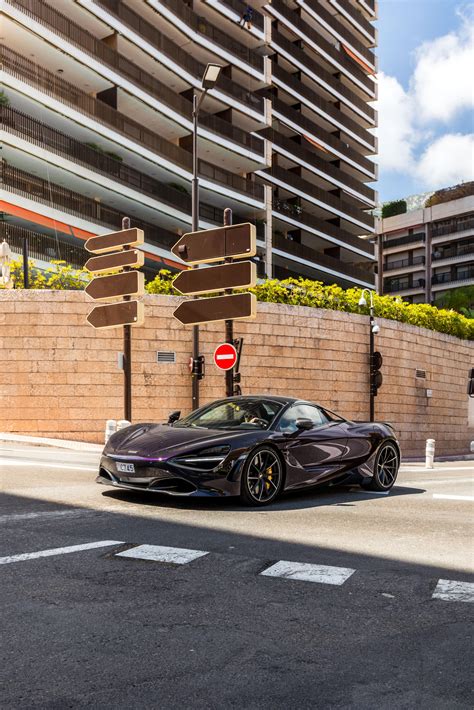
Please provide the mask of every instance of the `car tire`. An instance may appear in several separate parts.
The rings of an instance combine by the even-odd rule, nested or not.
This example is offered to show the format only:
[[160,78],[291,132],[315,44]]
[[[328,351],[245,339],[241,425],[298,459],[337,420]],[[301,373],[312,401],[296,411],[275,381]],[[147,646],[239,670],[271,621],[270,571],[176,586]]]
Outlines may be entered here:
[[386,442],[381,445],[376,455],[374,463],[374,472],[372,478],[368,481],[362,483],[362,487],[366,489],[381,492],[389,491],[393,486],[397,478],[400,463],[398,450],[395,444],[391,442]]
[[282,489],[284,482],[284,465],[279,455],[271,446],[261,446],[251,451],[243,467],[241,479],[241,499],[247,506],[259,507],[268,505],[275,501]]

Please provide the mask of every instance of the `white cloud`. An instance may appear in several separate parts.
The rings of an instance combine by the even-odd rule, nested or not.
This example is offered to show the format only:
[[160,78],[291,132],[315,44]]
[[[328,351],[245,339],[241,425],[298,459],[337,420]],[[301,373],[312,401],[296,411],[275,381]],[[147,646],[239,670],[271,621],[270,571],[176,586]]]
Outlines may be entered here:
[[426,189],[436,189],[474,179],[474,135],[450,134],[445,134],[432,142],[426,149],[421,156],[415,170],[417,175]]
[[474,103],[474,95],[471,72],[474,66],[474,22],[468,14],[459,13],[461,24],[458,30],[422,44],[416,51],[416,66],[410,85],[410,92],[416,105],[419,122],[427,122],[432,120],[449,121],[461,110],[471,107]]
[[379,151],[378,162],[381,168],[391,170],[405,172],[412,163],[413,157],[412,153],[416,140],[414,124],[413,102],[396,78],[380,73],[378,77],[378,100],[374,106],[378,111],[378,125]]

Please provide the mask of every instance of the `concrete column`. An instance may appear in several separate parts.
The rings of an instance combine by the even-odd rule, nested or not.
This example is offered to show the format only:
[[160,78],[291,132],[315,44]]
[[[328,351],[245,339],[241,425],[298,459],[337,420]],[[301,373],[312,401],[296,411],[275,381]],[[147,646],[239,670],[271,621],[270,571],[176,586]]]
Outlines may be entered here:
[[265,270],[268,278],[272,278],[273,273],[272,254],[273,247],[272,230],[272,187],[269,185],[265,185],[264,188],[265,212]]

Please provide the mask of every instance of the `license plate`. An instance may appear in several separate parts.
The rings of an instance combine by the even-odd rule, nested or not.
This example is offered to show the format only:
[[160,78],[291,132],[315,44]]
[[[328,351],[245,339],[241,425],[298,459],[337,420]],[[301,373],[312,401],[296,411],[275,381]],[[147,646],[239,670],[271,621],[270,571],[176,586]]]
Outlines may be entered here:
[[116,464],[118,472],[127,473],[134,473],[135,471],[135,467],[133,463],[118,463]]

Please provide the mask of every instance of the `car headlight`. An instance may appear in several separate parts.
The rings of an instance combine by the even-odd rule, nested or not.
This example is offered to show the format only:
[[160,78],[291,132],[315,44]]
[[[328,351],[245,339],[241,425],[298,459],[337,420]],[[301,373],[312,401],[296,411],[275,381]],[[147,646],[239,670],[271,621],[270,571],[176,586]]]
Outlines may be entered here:
[[195,470],[203,470],[210,471],[218,467],[226,458],[230,450],[230,446],[220,446],[209,448],[187,455],[174,458],[169,461],[183,467]]

